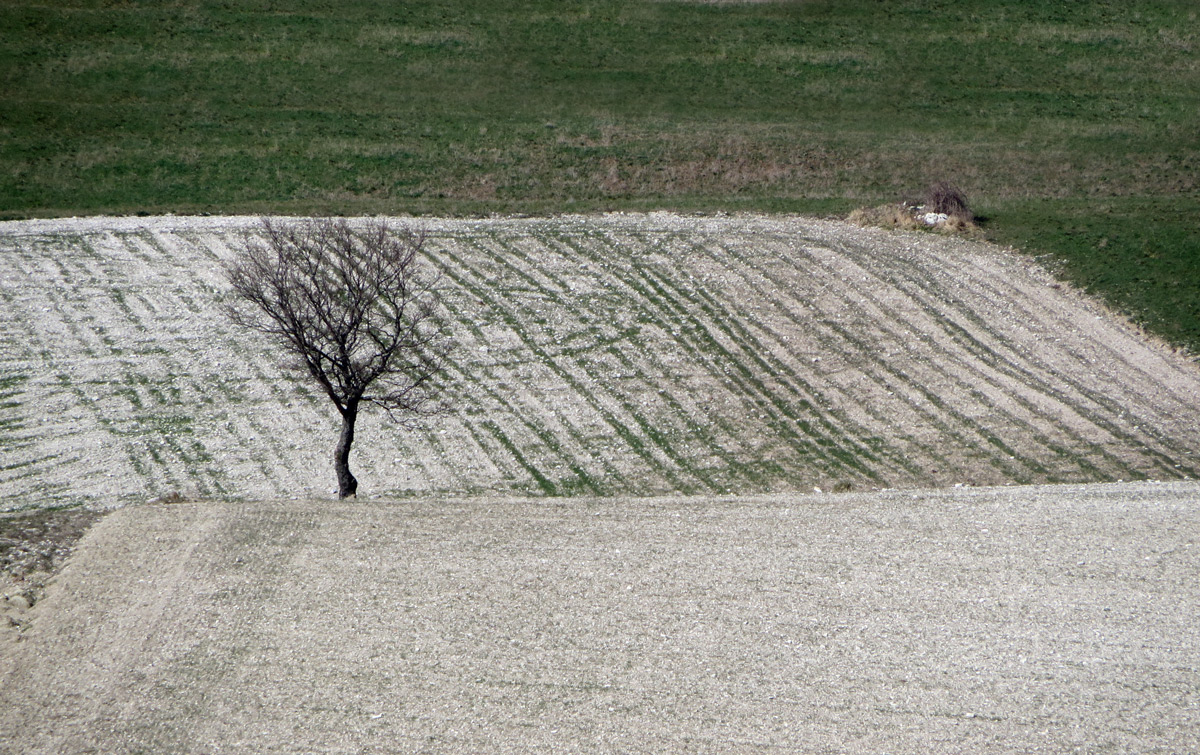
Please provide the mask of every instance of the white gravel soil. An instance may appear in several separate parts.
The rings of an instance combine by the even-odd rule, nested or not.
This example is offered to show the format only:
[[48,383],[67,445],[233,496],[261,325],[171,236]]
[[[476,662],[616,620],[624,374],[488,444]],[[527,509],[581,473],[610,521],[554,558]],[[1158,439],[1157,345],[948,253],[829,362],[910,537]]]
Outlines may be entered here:
[[[430,232],[424,260],[440,274],[459,349],[447,375],[455,411],[411,432],[366,415],[351,460],[364,500],[332,504],[335,411],[321,395],[281,376],[282,352],[222,318],[222,270],[255,218],[94,218],[0,223],[0,511],[78,504],[110,510],[32,606],[5,605],[14,627],[0,627],[0,753],[423,753],[427,752],[822,753],[1200,752],[1200,742],[1200,432],[1200,368],[1017,254],[984,243],[799,218],[648,215],[410,222]],[[146,504],[172,493],[197,502]]]
[[[428,496],[719,495],[781,492],[1194,478],[1200,476],[1200,368],[1050,276],[1029,259],[994,246],[925,233],[893,233],[804,218],[651,214],[538,219],[404,220],[429,232],[425,263],[440,274],[458,348],[446,376],[455,411],[410,432],[369,413],[362,418],[352,462],[363,495],[388,498]],[[220,268],[256,226],[255,218],[79,218],[0,223],[0,444],[0,510],[79,503],[103,509],[175,493],[194,499],[250,500],[330,497],[334,488],[331,457],[339,419],[320,392],[283,376],[284,354],[273,344],[229,324],[219,307],[226,288]]]
[[1200,484],[1140,484],[713,499],[709,498],[471,501],[335,504],[313,502],[131,506],[109,515],[86,536],[69,565],[34,609],[21,641],[0,645],[0,753],[533,753],[830,753],[1197,752],[1200,744]]

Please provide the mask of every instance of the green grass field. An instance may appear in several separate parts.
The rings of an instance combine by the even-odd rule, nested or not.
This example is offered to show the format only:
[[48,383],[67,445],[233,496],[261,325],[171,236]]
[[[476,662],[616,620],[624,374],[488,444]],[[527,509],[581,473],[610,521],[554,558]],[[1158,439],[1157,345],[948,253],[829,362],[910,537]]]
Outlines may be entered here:
[[934,180],[951,180],[967,191],[990,238],[1049,256],[1062,273],[1125,309],[1171,340],[1200,350],[1200,128],[1200,23],[1192,0],[1101,2],[868,2],[864,0],[710,5],[649,0],[386,2],[359,0],[196,2],[70,0],[53,4],[0,0],[0,217],[109,213],[479,214],[652,209],[834,213],[917,195]]

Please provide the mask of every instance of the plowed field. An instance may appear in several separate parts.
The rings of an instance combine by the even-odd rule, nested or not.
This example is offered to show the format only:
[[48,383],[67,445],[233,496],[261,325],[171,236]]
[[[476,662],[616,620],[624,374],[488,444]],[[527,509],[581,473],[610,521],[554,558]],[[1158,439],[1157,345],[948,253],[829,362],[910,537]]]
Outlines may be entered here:
[[[1027,258],[984,244],[923,234],[897,234],[802,218],[650,215],[412,222],[430,232],[427,261],[442,274],[459,345],[449,372],[455,411],[407,431],[373,415],[363,418],[351,463],[367,496],[752,494],[772,492],[1098,481],[1195,477],[1200,471],[1200,372],[1194,362],[1156,343],[1093,301],[1059,284]],[[257,222],[250,218],[165,217],[0,223],[0,507],[6,509],[62,503],[121,504],[175,492],[214,500],[331,497],[336,413],[324,397],[279,370],[286,357],[275,345],[228,323],[217,306],[226,288],[219,267]]]
[[1200,485],[1194,482],[733,497],[481,501],[196,503],[124,507],[92,528],[45,598],[25,614],[21,642],[0,642],[0,753],[28,755],[171,753],[602,753],[774,755],[856,753],[1009,755],[1013,753],[1194,753],[1200,750],[1200,582]]

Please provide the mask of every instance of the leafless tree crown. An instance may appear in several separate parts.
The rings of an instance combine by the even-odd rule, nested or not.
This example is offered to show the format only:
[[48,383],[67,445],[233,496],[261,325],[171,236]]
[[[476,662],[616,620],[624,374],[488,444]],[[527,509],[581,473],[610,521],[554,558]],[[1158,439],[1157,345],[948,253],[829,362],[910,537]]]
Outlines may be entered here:
[[437,311],[436,278],[422,273],[418,258],[425,241],[424,234],[390,227],[384,222],[371,222],[355,229],[345,220],[317,220],[299,224],[287,224],[263,219],[261,236],[248,235],[241,254],[225,268],[237,300],[226,308],[233,322],[277,337],[298,360],[297,367],[316,380],[344,416],[363,402],[379,405],[400,423],[442,409],[431,383],[443,367],[450,343]]

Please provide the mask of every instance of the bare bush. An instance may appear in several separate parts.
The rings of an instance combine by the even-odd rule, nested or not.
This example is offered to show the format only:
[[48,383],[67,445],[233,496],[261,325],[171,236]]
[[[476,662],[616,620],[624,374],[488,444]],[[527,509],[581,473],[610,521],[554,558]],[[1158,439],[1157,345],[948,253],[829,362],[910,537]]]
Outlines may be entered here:
[[957,186],[948,182],[938,182],[929,187],[926,193],[924,206],[926,211],[945,215],[969,222],[974,218],[965,195]]

